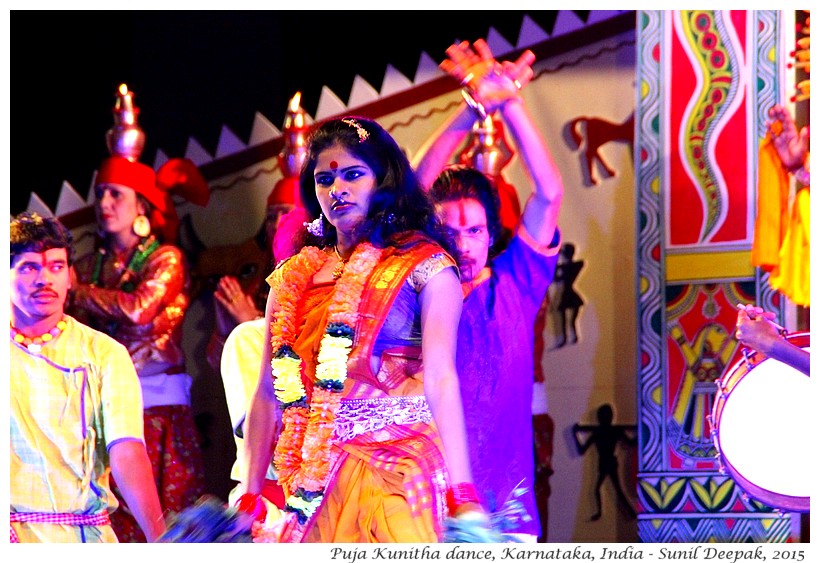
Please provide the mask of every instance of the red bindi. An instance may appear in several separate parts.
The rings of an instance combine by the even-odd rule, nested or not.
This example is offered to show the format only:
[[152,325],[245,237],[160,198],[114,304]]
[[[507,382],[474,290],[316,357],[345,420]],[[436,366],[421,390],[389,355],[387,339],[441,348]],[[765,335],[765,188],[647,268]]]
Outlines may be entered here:
[[338,169],[338,165],[337,161],[334,160],[330,162],[330,167],[332,171],[336,171]]

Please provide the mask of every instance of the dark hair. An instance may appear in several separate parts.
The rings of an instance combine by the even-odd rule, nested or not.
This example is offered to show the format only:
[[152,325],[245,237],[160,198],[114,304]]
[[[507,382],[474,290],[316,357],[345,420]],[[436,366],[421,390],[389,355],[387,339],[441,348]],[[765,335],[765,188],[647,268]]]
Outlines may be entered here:
[[434,203],[453,201],[469,198],[477,200],[483,207],[486,214],[488,231],[492,239],[492,244],[490,250],[490,256],[496,255],[500,248],[504,246],[505,238],[500,216],[500,199],[497,188],[489,177],[476,169],[462,165],[452,165],[443,170],[434,181],[429,192],[430,197]]
[[[315,191],[314,172],[319,154],[332,146],[339,146],[367,164],[373,171],[376,177],[376,185],[365,220],[357,228],[357,237],[361,240],[366,240],[379,247],[398,246],[398,235],[416,230],[424,233],[453,255],[454,248],[437,219],[433,205],[423,190],[407,157],[389,133],[375,121],[357,116],[348,116],[332,119],[322,123],[312,132],[308,142],[307,153],[300,177],[300,190],[302,201],[311,219],[319,217],[321,210]],[[316,244],[321,247],[336,243],[336,229],[323,217],[323,237],[306,236],[302,244]]]
[[12,266],[18,256],[26,252],[33,252],[42,253],[48,250],[58,248],[66,248],[68,264],[72,264],[74,259],[73,236],[56,218],[42,217],[36,213],[26,211],[19,214],[10,221],[10,261]]

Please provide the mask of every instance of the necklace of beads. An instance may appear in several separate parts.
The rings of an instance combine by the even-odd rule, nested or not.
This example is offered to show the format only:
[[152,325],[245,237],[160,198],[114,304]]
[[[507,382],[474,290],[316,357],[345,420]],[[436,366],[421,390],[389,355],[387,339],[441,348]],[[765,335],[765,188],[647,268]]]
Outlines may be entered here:
[[[118,284],[118,288],[127,292],[132,292],[136,287],[135,277],[145,264],[150,255],[158,248],[160,244],[156,237],[152,235],[151,236],[142,238],[128,263],[125,270],[121,276]],[[99,285],[102,270],[102,266],[106,255],[106,248],[100,247],[96,256],[90,283],[93,285]]]
[[10,326],[11,336],[12,340],[19,344],[26,347],[31,353],[39,353],[45,343],[49,342],[57,338],[67,326],[67,323],[63,317],[51,330],[39,336],[33,337],[29,337],[25,335],[13,326]]

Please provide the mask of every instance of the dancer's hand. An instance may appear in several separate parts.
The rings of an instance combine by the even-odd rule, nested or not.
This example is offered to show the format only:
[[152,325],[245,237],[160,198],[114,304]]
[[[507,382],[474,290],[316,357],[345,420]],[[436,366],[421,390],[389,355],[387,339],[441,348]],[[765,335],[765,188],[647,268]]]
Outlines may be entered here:
[[775,105],[768,111],[770,120],[766,122],[775,149],[784,167],[792,173],[802,167],[808,154],[809,134],[809,127],[804,127],[798,132],[795,122],[792,116],[786,109],[779,105]]
[[751,305],[744,306],[739,305],[735,336],[741,344],[759,351],[764,354],[769,355],[772,346],[781,339],[780,327],[773,322],[775,313],[765,311],[761,308]]
[[488,44],[480,38],[471,47],[467,40],[450,46],[447,51],[448,58],[441,62],[440,67],[462,83],[473,98],[483,106],[487,114],[491,114],[509,100],[520,99],[519,90],[531,80],[533,75],[531,65],[535,58],[533,53],[528,50],[521,54],[515,62],[507,61],[500,63],[494,58]]

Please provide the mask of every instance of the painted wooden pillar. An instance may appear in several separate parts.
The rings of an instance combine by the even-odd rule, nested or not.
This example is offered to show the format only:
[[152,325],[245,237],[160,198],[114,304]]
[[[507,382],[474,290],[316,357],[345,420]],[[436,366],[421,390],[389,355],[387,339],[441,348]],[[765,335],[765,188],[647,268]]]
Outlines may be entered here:
[[635,143],[638,235],[637,240],[639,455],[638,465],[639,535],[644,542],[710,542],[785,541],[793,538],[793,517],[749,498],[722,468],[710,422],[719,377],[738,360],[740,351],[733,336],[738,303],[754,303],[783,314],[782,298],[770,289],[763,273],[751,266],[756,196],[756,163],[759,140],[765,135],[765,111],[780,98],[783,70],[783,21],[790,14],[776,11],[642,11],[638,11],[637,98]]

